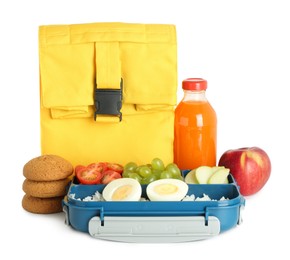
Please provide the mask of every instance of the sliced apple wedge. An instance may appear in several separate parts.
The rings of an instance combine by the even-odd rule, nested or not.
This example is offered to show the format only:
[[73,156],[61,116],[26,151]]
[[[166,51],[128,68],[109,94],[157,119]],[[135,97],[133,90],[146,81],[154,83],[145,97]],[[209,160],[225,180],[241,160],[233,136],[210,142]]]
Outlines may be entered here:
[[214,173],[218,170],[226,168],[223,166],[213,166],[212,169],[213,173]]
[[190,173],[189,171],[185,177],[185,182],[188,184],[198,184],[198,182],[196,178],[196,169],[191,170]]
[[206,166],[201,166],[196,169],[196,178],[199,184],[207,184],[209,179],[213,173],[212,167]]
[[230,170],[231,169],[226,168],[223,168],[216,170],[210,177],[208,180],[208,183],[211,184],[224,184],[228,183],[228,177]]

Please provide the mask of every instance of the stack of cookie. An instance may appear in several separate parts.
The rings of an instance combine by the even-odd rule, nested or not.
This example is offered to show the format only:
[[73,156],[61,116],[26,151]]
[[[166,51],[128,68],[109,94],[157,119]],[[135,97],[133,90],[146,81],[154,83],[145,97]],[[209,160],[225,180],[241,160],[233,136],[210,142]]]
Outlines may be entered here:
[[67,187],[72,178],[73,170],[72,164],[60,156],[54,155],[42,155],[31,160],[24,165],[23,172],[25,179],[22,187],[25,194],[22,200],[22,207],[27,211],[33,213],[44,214],[57,213],[62,211],[62,201],[67,191]]

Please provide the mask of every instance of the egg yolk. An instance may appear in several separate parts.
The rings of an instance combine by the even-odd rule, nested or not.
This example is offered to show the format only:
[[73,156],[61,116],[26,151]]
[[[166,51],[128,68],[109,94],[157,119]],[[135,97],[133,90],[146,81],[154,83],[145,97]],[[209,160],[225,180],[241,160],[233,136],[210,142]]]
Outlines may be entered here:
[[130,185],[124,185],[116,189],[112,195],[112,200],[115,201],[124,200],[132,191],[132,186]]
[[172,184],[161,184],[159,185],[158,185],[154,187],[154,191],[158,194],[162,195],[166,195],[176,193],[178,189],[178,187]]

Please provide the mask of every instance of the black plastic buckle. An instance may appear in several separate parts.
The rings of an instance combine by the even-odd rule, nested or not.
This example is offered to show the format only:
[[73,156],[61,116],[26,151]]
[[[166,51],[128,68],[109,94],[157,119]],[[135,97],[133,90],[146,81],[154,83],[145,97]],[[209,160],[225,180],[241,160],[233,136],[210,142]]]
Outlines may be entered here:
[[120,85],[120,89],[100,89],[96,88],[95,90],[94,97],[95,111],[94,118],[96,121],[97,115],[112,115],[117,116],[119,117],[119,121],[122,121],[122,114],[120,110],[121,110],[122,106],[122,98],[123,80],[121,79]]

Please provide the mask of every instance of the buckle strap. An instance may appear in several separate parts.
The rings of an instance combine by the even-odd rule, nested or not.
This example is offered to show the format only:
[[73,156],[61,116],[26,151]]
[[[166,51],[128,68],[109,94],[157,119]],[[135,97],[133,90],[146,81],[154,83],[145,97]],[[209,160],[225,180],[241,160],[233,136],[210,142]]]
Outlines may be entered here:
[[95,42],[95,52],[96,74],[96,83],[98,87],[105,89],[119,89],[120,80],[121,76],[121,68],[120,51],[118,42]]
[[[123,96],[122,94],[123,86],[123,80],[121,77],[120,88],[121,89],[101,89],[97,88],[95,89],[94,98],[95,110],[94,117],[96,122],[99,118],[98,115],[103,115],[106,117],[102,119],[104,120],[98,120],[99,121],[104,121],[115,122],[116,116],[117,116],[119,120],[117,121],[122,121],[122,114],[121,112]],[[115,116],[112,118],[110,117]]]
[[94,100],[95,110],[94,117],[95,121],[107,122],[109,123],[122,121],[122,114],[121,112],[123,96],[122,94],[123,88],[123,81],[121,75],[121,64],[120,57],[119,42],[95,42],[95,52],[96,74],[96,87],[94,93]]

